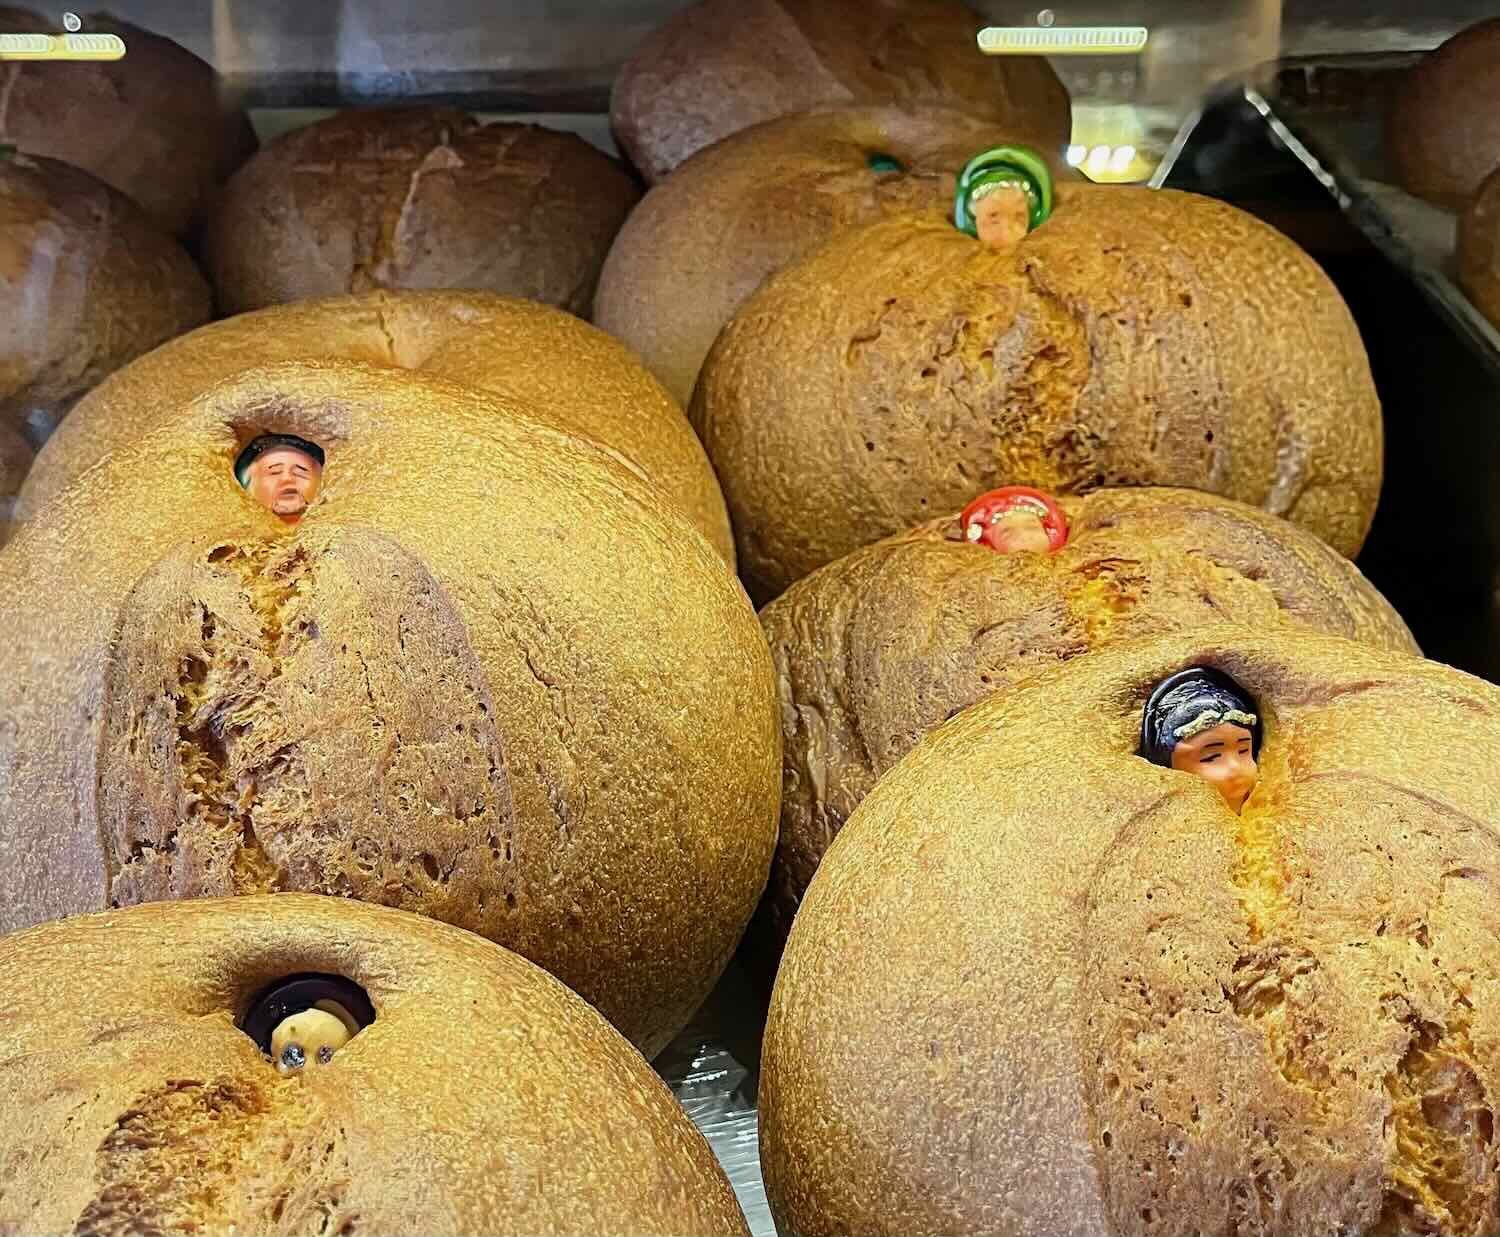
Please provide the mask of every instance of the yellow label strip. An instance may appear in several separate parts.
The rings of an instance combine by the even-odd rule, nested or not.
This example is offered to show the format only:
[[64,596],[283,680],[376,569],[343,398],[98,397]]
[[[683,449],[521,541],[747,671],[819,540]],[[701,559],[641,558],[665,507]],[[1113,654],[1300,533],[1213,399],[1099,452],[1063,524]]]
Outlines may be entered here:
[[126,56],[126,46],[118,35],[101,33],[35,34],[0,34],[0,60],[58,60],[62,61],[117,60]]
[[1134,54],[1144,50],[1148,39],[1147,27],[987,27],[979,32],[978,48],[986,55],[1102,55]]

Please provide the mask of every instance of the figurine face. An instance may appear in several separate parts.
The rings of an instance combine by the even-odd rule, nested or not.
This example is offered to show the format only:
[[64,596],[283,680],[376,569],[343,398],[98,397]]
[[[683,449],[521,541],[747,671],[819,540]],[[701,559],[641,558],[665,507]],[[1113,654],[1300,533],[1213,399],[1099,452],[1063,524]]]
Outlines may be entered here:
[[294,447],[283,446],[273,448],[258,456],[250,466],[248,488],[251,496],[287,522],[296,522],[316,495],[320,486],[322,467],[313,457]]
[[973,201],[974,220],[980,242],[992,249],[1010,249],[1025,237],[1029,229],[1030,204],[1024,192],[1018,188],[1001,185]]
[[1258,775],[1257,758],[1262,727],[1254,700],[1232,678],[1210,667],[1189,667],[1156,684],[1143,711],[1139,755],[1159,766],[1194,775],[1214,785],[1231,811],[1238,813],[1253,789]]
[[1067,542],[1068,528],[1066,519],[1054,498],[1030,487],[1012,486],[992,491],[974,500],[964,510],[959,520],[966,539],[1000,553],[1049,553],[1061,548]]
[[279,1074],[294,1073],[309,1065],[318,1066],[328,1064],[336,1051],[351,1039],[351,1032],[345,1021],[330,1011],[314,1007],[289,1016],[277,1025],[272,1035],[271,1056]]
[[1238,813],[1255,785],[1258,769],[1251,730],[1235,723],[1225,722],[1177,742],[1172,751],[1172,769],[1195,774],[1216,787],[1231,810]]

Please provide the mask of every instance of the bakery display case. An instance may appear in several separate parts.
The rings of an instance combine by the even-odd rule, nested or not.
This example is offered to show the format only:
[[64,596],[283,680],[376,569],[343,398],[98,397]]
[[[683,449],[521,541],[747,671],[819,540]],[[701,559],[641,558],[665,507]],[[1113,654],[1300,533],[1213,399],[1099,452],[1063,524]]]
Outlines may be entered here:
[[0,1231],[1099,1233],[1498,1233],[1500,722],[1500,22],[1487,0],[1408,6],[1351,0],[503,0],[120,0],[109,12],[0,6],[0,1095]]

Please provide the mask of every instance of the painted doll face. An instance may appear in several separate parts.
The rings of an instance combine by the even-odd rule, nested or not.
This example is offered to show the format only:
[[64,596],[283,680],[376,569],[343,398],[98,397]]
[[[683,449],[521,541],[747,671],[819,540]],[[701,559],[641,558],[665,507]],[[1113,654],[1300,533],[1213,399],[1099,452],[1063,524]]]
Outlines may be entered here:
[[967,541],[1001,553],[1024,553],[1047,554],[1059,549],[1067,542],[1068,530],[1066,518],[1055,499],[1039,490],[1021,486],[1011,486],[991,491],[973,500],[962,512],[959,522]]
[[977,199],[972,205],[978,238],[985,246],[996,249],[1010,249],[1025,237],[1029,229],[1030,204],[1025,194],[1018,188],[1000,185]]
[[1216,787],[1230,809],[1238,813],[1255,785],[1258,772],[1251,731],[1233,722],[1224,722],[1177,742],[1171,756],[1173,769],[1194,774]]
[[320,486],[322,467],[313,457],[294,447],[280,446],[267,451],[254,460],[249,469],[249,494],[286,522],[296,522],[316,496]]

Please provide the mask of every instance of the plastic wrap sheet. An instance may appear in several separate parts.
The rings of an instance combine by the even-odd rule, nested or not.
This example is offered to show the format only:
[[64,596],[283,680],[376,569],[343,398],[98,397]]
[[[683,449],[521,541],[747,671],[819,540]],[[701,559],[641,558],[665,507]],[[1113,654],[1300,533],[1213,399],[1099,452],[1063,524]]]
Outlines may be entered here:
[[653,1063],[691,1119],[707,1139],[731,1183],[755,1237],[774,1237],[775,1229],[770,1216],[759,1161],[756,1103],[760,1041],[766,1010],[737,966],[732,967],[688,1027]]
[[1354,224],[1394,263],[1403,269],[1485,363],[1500,377],[1500,334],[1472,304],[1457,284],[1454,251],[1458,217],[1402,190],[1393,181],[1383,142],[1384,116],[1393,90],[1422,53],[1391,53],[1283,59],[1256,76],[1257,86],[1245,88],[1245,95],[1277,135],[1330,192]]

